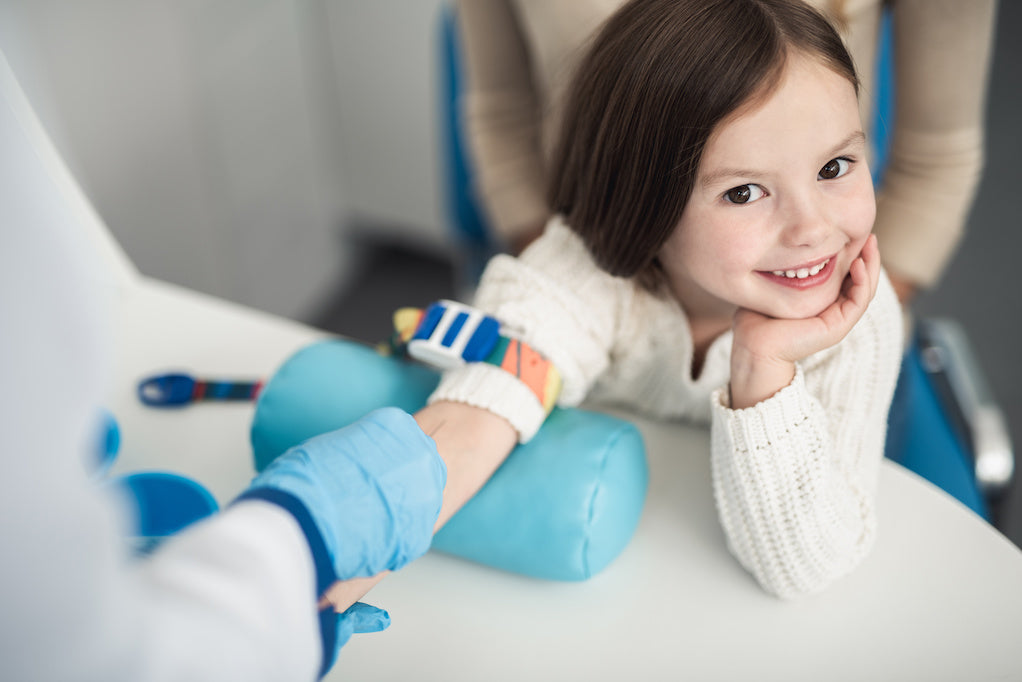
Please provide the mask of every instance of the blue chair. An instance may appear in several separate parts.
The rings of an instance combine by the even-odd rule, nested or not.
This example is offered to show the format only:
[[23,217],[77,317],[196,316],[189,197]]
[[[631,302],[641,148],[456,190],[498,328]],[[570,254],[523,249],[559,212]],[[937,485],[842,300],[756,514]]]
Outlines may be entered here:
[[[1013,476],[1014,455],[1004,416],[994,401],[962,329],[951,320],[918,320],[916,335],[906,352],[889,419],[886,456],[945,490],[982,517],[996,523],[996,511]],[[447,213],[462,260],[461,275],[465,284],[474,285],[488,258],[498,250],[474,189],[459,100],[464,87],[456,18],[453,7],[445,4],[440,15],[441,129]],[[877,65],[878,72],[873,151],[874,181],[880,185],[887,160],[889,136],[895,114],[892,21],[889,10],[884,16]]]

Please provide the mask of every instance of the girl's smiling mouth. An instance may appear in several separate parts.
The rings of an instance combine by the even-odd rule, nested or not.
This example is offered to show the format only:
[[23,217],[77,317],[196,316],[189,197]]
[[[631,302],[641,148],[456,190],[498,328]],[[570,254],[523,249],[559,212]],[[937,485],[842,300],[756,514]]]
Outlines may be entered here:
[[835,268],[836,254],[831,256],[790,269],[770,271],[756,271],[762,276],[780,285],[799,289],[810,288],[824,283],[829,279]]

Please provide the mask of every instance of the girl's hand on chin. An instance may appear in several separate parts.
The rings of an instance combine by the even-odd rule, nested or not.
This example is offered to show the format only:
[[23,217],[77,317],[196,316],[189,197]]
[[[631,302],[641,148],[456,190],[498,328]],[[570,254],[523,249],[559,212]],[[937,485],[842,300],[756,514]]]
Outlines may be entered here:
[[862,316],[876,292],[880,274],[880,261],[876,237],[870,234],[858,258],[853,261],[837,299],[817,316],[803,319],[775,319],[747,309],[741,309],[736,313],[733,324],[734,335],[731,360],[731,406],[735,409],[749,407],[769,397],[789,384],[794,376],[795,362],[838,343],[845,337]]

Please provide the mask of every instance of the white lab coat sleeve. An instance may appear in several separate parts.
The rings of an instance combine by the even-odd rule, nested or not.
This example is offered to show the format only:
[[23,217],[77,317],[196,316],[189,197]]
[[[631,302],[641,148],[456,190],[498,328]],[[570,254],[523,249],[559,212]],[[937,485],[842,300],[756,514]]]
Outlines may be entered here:
[[8,429],[3,453],[7,475],[0,477],[0,518],[5,556],[0,593],[3,605],[0,629],[0,680],[315,680],[320,659],[319,626],[316,618],[314,572],[304,536],[292,516],[277,506],[257,501],[242,503],[172,539],[147,559],[131,559],[120,531],[117,501],[86,479],[78,461],[41,448],[11,452]]
[[15,160],[5,152],[0,167],[0,554],[0,680],[148,681],[153,680],[314,680],[321,660],[313,561],[298,524],[283,510],[262,502],[245,502],[179,536],[146,559],[131,558],[123,530],[127,512],[112,492],[91,479],[86,467],[110,365],[109,317],[102,302],[110,296],[109,279],[89,255],[90,244],[74,215],[68,215],[43,181],[27,183],[35,162],[29,153]]
[[36,508],[4,509],[2,526],[6,556],[3,577],[3,622],[0,637],[0,680],[315,680],[321,658],[318,621],[316,617],[314,571],[305,538],[294,519],[280,507],[259,501],[244,502],[172,539],[149,558],[133,559],[125,555],[114,504],[86,481],[77,491],[44,482],[39,494],[17,495],[15,477],[5,477],[1,487],[5,501],[33,498]]
[[144,652],[145,679],[176,679],[315,680],[321,659],[320,629],[315,608],[316,598],[315,574],[306,540],[293,516],[282,508],[262,501],[247,501],[232,507],[215,519],[192,528],[147,561],[138,562],[135,572],[139,600],[150,605],[141,620],[144,636],[138,639],[138,649]]

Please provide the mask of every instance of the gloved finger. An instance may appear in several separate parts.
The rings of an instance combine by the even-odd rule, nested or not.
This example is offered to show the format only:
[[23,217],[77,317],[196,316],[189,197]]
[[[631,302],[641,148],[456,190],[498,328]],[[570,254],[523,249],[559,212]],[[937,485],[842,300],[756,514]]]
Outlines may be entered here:
[[386,610],[361,602],[357,602],[340,614],[338,618],[345,618],[351,622],[354,633],[360,634],[378,632],[386,629],[390,625],[391,621],[389,614]]
[[[339,651],[350,639],[353,634],[371,633],[381,631],[387,628],[391,622],[388,612],[362,602],[357,602],[343,612],[338,614],[331,611],[336,624],[333,650],[325,652],[321,675],[326,673],[335,663]],[[322,619],[325,612],[321,612]]]

